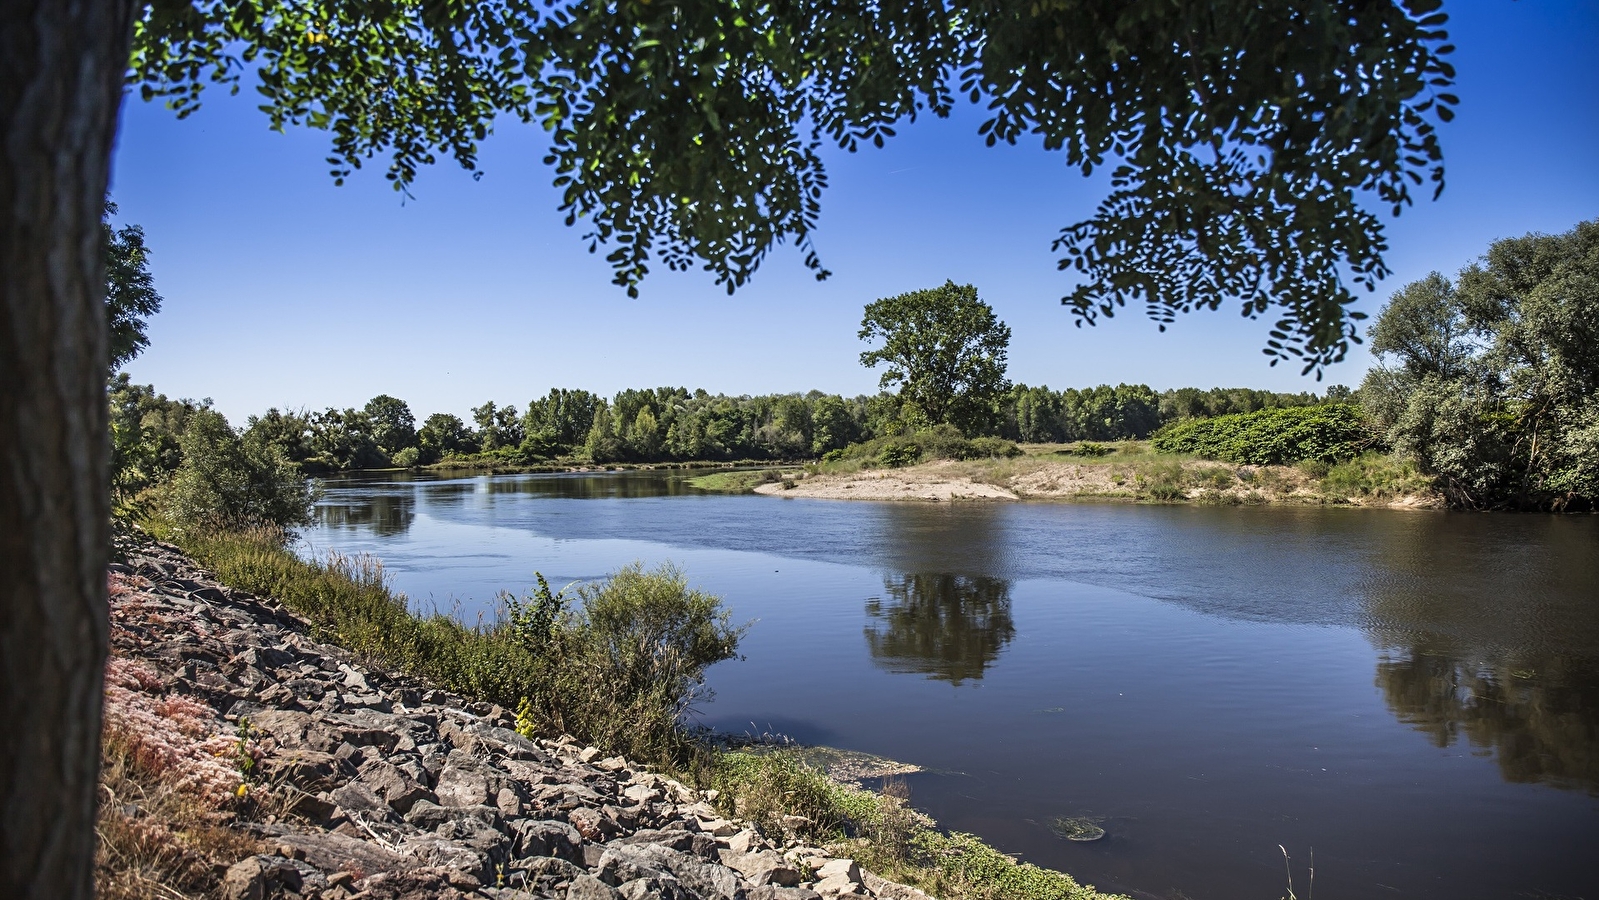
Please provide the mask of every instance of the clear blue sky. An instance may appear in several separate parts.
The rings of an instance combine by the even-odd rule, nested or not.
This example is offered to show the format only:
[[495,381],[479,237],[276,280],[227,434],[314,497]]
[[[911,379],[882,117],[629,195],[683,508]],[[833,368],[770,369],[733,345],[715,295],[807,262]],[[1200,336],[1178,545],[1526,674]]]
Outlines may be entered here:
[[[820,389],[849,395],[876,391],[876,375],[858,365],[861,306],[875,299],[952,280],[972,283],[1012,328],[1011,379],[1058,388],[1118,382],[1304,390],[1360,381],[1371,360],[1359,347],[1320,384],[1260,354],[1268,324],[1243,319],[1230,308],[1183,317],[1163,335],[1136,309],[1081,330],[1058,301],[1072,286],[1048,246],[1060,227],[1091,215],[1105,184],[1066,169],[1060,157],[1034,146],[985,148],[976,132],[982,113],[968,105],[949,120],[923,119],[881,150],[832,154],[818,247],[834,277],[817,284],[790,247],[771,255],[753,283],[730,298],[703,272],[652,274],[636,301],[609,283],[609,268],[564,225],[542,156],[543,131],[508,123],[483,146],[480,182],[448,162],[423,173],[408,202],[392,191],[377,164],[336,188],[326,174],[327,135],[307,129],[271,133],[250,95],[211,91],[201,112],[181,122],[159,105],[130,100],[125,107],[112,181],[122,220],[144,226],[165,308],[150,325],[151,348],[127,370],[170,396],[209,397],[237,424],[268,407],[356,407],[380,392],[405,398],[419,417],[438,410],[462,415],[486,399],[521,405],[554,386],[582,387],[608,395],[624,387],[675,385],[736,394]],[[1435,269],[1451,274],[1500,237],[1565,230],[1599,213],[1599,1],[1474,0],[1447,4],[1462,102],[1457,120],[1441,129],[1449,180],[1441,201],[1423,201],[1389,224],[1391,278],[1361,304],[1372,315],[1398,287]]]

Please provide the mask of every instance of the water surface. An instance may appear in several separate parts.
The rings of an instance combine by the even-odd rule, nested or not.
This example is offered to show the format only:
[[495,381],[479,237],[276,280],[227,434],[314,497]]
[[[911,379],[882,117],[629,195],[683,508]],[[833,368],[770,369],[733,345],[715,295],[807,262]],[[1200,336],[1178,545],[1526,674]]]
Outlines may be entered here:
[[[1320,895],[1344,898],[1596,897],[1599,889],[1599,575],[1599,519],[1320,508],[1226,508],[1058,503],[868,503],[701,494],[672,474],[632,473],[421,480],[403,476],[331,482],[307,536],[310,549],[376,553],[417,607],[489,615],[498,591],[525,591],[539,570],[555,585],[598,577],[631,561],[679,563],[695,585],[722,595],[739,621],[754,620],[739,661],[714,666],[700,720],[722,730],[768,732],[889,756],[929,769],[908,779],[913,801],[950,828],[974,832],[1006,851],[1133,896],[1204,899],[1283,896],[1285,845],[1301,896],[1312,849]],[[1109,832],[1099,843],[1067,843],[1047,828],[1057,816],[1092,817]]]

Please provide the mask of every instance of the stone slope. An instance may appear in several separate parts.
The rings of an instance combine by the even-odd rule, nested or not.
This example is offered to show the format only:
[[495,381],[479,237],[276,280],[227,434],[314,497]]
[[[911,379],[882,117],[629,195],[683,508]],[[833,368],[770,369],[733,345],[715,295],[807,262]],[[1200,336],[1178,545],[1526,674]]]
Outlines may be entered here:
[[228,589],[167,545],[126,547],[126,563],[112,565],[112,655],[152,669],[151,690],[200,702],[214,713],[214,734],[243,735],[238,747],[256,764],[241,763],[241,778],[255,777],[292,802],[292,812],[246,824],[274,852],[245,858],[227,870],[221,891],[228,900],[389,900],[431,898],[610,900],[810,900],[843,896],[927,900],[922,892],[885,881],[820,848],[772,840],[747,823],[721,817],[705,793],[568,738],[530,740],[513,730],[514,718],[499,707],[471,703],[412,678],[363,666],[343,649],[313,641],[306,624],[275,601]]

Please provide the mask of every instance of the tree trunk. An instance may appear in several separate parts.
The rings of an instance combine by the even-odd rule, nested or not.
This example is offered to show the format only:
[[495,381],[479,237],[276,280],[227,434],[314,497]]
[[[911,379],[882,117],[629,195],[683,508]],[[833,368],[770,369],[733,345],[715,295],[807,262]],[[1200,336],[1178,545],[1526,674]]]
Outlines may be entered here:
[[6,0],[0,7],[0,723],[0,896],[8,898],[92,898],[94,831],[104,657],[108,638],[105,571],[109,520],[107,416],[105,394],[107,341],[100,223],[135,6],[127,0]]

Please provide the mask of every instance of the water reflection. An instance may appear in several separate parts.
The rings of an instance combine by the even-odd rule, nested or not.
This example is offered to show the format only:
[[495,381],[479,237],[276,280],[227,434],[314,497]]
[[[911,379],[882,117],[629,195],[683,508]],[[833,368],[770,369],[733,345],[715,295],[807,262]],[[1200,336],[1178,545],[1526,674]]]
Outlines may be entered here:
[[314,514],[317,526],[330,529],[365,529],[376,535],[386,537],[399,535],[408,531],[414,522],[416,514],[416,500],[414,492],[407,487],[399,490],[363,492],[359,497],[335,496],[333,491],[314,507]]
[[1461,659],[1429,647],[1391,648],[1377,662],[1376,681],[1395,717],[1426,735],[1434,745],[1443,749],[1462,741],[1479,751],[1492,753],[1503,777],[1513,783],[1540,783],[1599,794],[1599,685],[1594,682],[1593,667],[1562,658],[1510,662]]
[[1493,756],[1504,780],[1599,793],[1599,657],[1594,656],[1599,575],[1590,560],[1595,549],[1593,523],[1545,517],[1501,517],[1488,530],[1467,516],[1439,516],[1421,520],[1376,546],[1365,593],[1369,635],[1379,652],[1374,680],[1396,718],[1418,730],[1439,748],[1464,745]]
[[980,576],[920,573],[884,578],[884,597],[868,599],[865,610],[870,620],[864,632],[871,657],[876,665],[895,673],[917,673],[958,685],[968,679],[981,679],[986,668],[996,660],[1015,633],[1011,612],[1010,584],[1007,580]]

